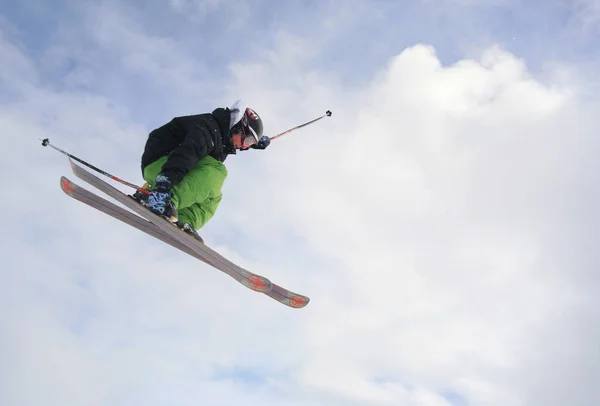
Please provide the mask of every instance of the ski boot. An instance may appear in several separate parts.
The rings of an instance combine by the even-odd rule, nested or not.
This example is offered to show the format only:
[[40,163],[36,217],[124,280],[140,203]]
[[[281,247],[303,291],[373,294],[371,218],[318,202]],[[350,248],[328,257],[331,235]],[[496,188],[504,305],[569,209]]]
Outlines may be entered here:
[[[140,204],[144,206],[147,206],[149,194],[147,194],[138,189],[133,195],[128,195],[128,196],[136,201]],[[149,185],[150,184],[146,183],[144,185],[141,189],[145,190],[149,190]]]
[[163,214],[155,213],[166,219],[172,223],[176,225],[178,224],[178,212],[174,205],[171,201],[168,201],[165,210]]
[[196,231],[193,227],[193,226],[187,223],[181,223],[177,222],[176,224],[180,229],[194,237],[196,240],[203,244],[204,244],[204,242],[202,238]]
[[[168,220],[173,223],[177,223],[178,219],[178,212],[173,203],[169,201],[166,208],[165,213],[161,215]],[[148,201],[149,195],[139,191],[137,191],[132,195],[127,195],[134,200],[142,206],[149,208]]]
[[140,204],[144,206],[147,206],[148,199],[149,195],[142,192],[138,190],[133,195],[129,195],[129,197],[133,199]]

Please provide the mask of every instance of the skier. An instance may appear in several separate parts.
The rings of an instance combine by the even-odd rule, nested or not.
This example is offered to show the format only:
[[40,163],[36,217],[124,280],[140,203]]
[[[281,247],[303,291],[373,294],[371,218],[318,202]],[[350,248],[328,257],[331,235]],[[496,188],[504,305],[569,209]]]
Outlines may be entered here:
[[223,162],[229,154],[236,154],[236,150],[265,149],[270,143],[270,138],[263,135],[263,124],[261,119],[253,109],[246,107],[241,99],[229,108],[217,108],[212,113],[175,117],[168,123],[152,131],[149,135],[141,161],[143,176],[150,188],[150,195],[138,191],[132,197],[155,213],[170,219],[180,228],[201,242],[204,242],[197,231],[213,217],[222,197],[221,189],[228,172]]

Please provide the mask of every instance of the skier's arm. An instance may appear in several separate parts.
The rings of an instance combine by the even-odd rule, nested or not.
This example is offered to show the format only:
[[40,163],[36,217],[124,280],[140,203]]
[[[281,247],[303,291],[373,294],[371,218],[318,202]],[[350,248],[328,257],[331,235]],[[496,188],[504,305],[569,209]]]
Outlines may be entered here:
[[207,144],[210,136],[202,126],[195,126],[192,130],[188,132],[184,140],[169,156],[167,162],[163,165],[162,172],[171,182],[172,186],[178,185],[181,181],[198,161],[208,155],[209,149]]

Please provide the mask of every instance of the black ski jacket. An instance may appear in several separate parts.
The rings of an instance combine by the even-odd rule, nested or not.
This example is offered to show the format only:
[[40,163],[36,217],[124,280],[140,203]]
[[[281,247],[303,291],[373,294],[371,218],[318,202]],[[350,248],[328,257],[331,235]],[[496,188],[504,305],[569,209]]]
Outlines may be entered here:
[[236,154],[229,132],[229,127],[231,111],[227,108],[217,108],[211,113],[187,116],[175,117],[168,123],[152,131],[149,135],[141,161],[142,171],[149,164],[163,156],[168,155],[168,159],[162,168],[162,173],[169,178],[173,186],[177,185],[198,161],[208,155],[224,163],[228,154]]

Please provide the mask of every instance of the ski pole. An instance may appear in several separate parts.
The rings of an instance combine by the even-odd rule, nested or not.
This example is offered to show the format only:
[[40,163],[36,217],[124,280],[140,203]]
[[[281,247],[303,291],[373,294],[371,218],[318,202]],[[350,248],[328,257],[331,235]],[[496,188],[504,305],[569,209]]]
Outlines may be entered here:
[[300,128],[304,127],[321,119],[325,117],[328,117],[332,115],[332,112],[329,110],[327,110],[325,115],[322,116],[310,121],[290,129],[275,136],[271,137],[270,136],[270,140],[273,140],[293,131]]
[[150,193],[149,191],[142,188],[136,185],[123,180],[100,169],[61,149],[51,144],[50,143],[48,138],[41,140],[44,147],[49,146],[61,153],[78,162],[114,180],[132,188],[136,189],[141,192],[149,195]]

